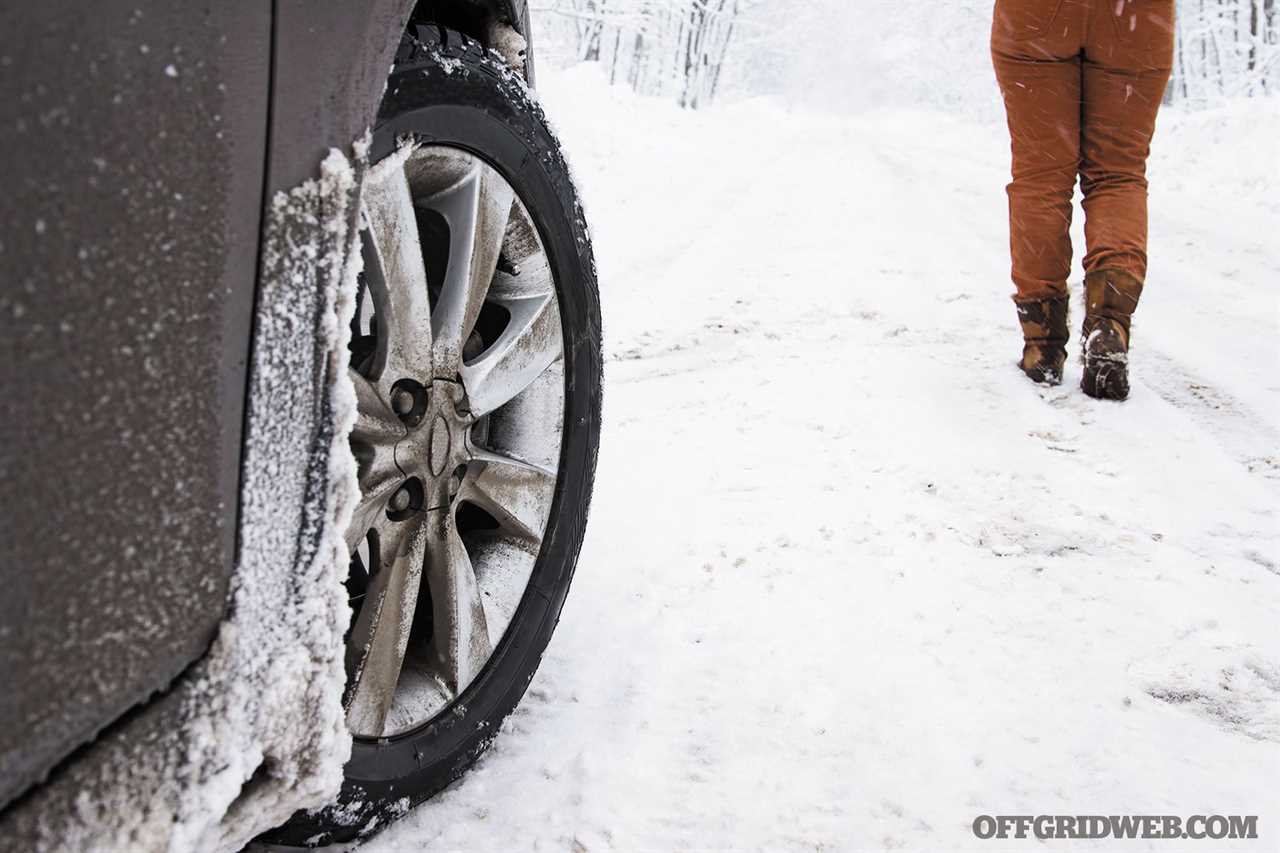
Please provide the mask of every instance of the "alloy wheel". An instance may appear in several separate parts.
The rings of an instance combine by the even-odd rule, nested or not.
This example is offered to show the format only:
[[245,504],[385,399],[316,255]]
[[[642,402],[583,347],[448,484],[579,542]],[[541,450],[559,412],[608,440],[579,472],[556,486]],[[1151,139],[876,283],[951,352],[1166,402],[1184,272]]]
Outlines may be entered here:
[[351,438],[362,494],[346,537],[352,560],[348,588],[354,613],[346,648],[348,683],[344,699],[349,730],[358,738],[375,739],[403,734],[426,724],[457,699],[485,666],[504,635],[532,575],[554,496],[564,413],[563,339],[554,278],[535,225],[511,186],[495,169],[469,152],[442,146],[407,146],[370,169],[363,189],[361,234],[364,263],[353,330],[350,375],[357,393],[358,419]]

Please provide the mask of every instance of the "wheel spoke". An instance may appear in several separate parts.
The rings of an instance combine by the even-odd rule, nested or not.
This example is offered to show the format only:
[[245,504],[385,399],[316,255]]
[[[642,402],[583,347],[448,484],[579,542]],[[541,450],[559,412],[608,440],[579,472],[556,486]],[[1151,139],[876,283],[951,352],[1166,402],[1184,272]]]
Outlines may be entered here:
[[[366,536],[385,516],[388,499],[395,490],[402,477],[391,460],[389,472],[375,481],[369,476],[370,485],[366,485],[363,467],[364,463],[361,460],[361,498],[354,511],[345,536],[349,551],[353,552]],[[386,471],[388,454],[379,454],[377,461]]]
[[457,499],[473,503],[486,511],[509,533],[529,543],[538,544],[546,525],[551,489],[556,477],[553,471],[491,451],[477,449]]
[[426,569],[433,610],[433,646],[440,677],[456,697],[487,662],[492,650],[478,583],[471,561],[457,530],[455,513],[451,511],[432,513]]
[[462,366],[460,373],[474,414],[480,416],[499,408],[523,391],[561,355],[563,346],[558,309],[553,297],[550,293],[506,298],[501,303],[510,313],[509,322],[497,340],[475,359]]
[[495,272],[515,194],[506,182],[490,167],[477,162],[474,167],[463,179],[443,190],[419,201],[418,205],[442,215],[449,227],[449,257],[440,295],[432,313],[431,324],[437,375],[444,376],[455,373],[461,362],[463,348],[474,327]]
[[357,418],[351,434],[353,440],[372,445],[385,445],[392,446],[406,434],[403,422],[393,414],[384,402],[372,382],[356,371],[349,368],[348,373],[356,392],[357,402]]
[[357,403],[357,419],[351,435],[352,450],[358,465],[358,478],[361,495],[346,532],[347,548],[353,552],[376,521],[384,515],[387,499],[404,477],[395,463],[394,454],[395,443],[405,434],[403,423],[391,414],[370,382],[358,372],[349,369],[348,373],[356,391]]
[[430,325],[431,313],[426,273],[417,220],[408,182],[398,158],[392,158],[385,166],[374,169],[365,185],[363,203],[370,240],[364,241],[365,275],[374,300],[378,341],[374,371],[380,391],[387,394],[392,383],[406,376],[426,385],[432,376]]
[[348,642],[347,665],[349,680],[347,715],[348,726],[353,733],[371,737],[382,736],[404,659],[417,602],[426,548],[426,525],[422,523],[386,521],[375,524],[377,564]]

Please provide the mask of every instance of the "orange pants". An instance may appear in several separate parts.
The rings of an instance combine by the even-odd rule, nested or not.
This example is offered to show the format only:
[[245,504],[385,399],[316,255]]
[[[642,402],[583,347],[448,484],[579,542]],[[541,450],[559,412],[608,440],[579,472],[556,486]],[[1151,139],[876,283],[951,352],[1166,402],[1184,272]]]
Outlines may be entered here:
[[995,71],[1005,103],[1012,146],[1012,182],[1008,185],[1012,276],[1019,298],[1042,298],[1066,293],[1072,258],[1069,230],[1076,177],[1081,179],[1087,248],[1084,270],[1121,269],[1143,282],[1147,264],[1147,186],[1145,171],[1156,115],[1172,68],[1174,0],[996,0],[991,46]]

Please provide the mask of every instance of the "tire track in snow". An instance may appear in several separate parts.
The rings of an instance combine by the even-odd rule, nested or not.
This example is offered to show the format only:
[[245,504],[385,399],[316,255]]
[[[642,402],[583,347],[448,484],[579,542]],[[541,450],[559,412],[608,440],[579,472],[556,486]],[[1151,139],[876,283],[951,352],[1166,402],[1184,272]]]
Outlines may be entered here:
[[1144,346],[1134,376],[1207,433],[1250,474],[1260,479],[1274,492],[1280,493],[1280,431],[1240,402],[1184,366],[1165,352]]

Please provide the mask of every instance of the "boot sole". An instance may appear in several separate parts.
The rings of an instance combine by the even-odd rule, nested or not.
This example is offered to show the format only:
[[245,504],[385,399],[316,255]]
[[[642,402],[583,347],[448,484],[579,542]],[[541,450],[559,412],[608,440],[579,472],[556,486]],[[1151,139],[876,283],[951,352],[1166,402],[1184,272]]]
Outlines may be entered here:
[[1127,365],[1109,361],[1095,362],[1091,363],[1086,361],[1081,383],[1081,387],[1085,394],[1096,399],[1107,399],[1121,401],[1127,399],[1130,390],[1127,372]]
[[1061,373],[1034,371],[1023,370],[1024,373],[1034,384],[1052,387],[1060,385],[1062,381],[1062,377]]
[[1067,357],[1065,347],[1056,352],[1046,352],[1045,357],[1029,367],[1022,361],[1017,362],[1017,366],[1030,380],[1036,384],[1048,386],[1056,386],[1061,384],[1063,377],[1065,364]]

